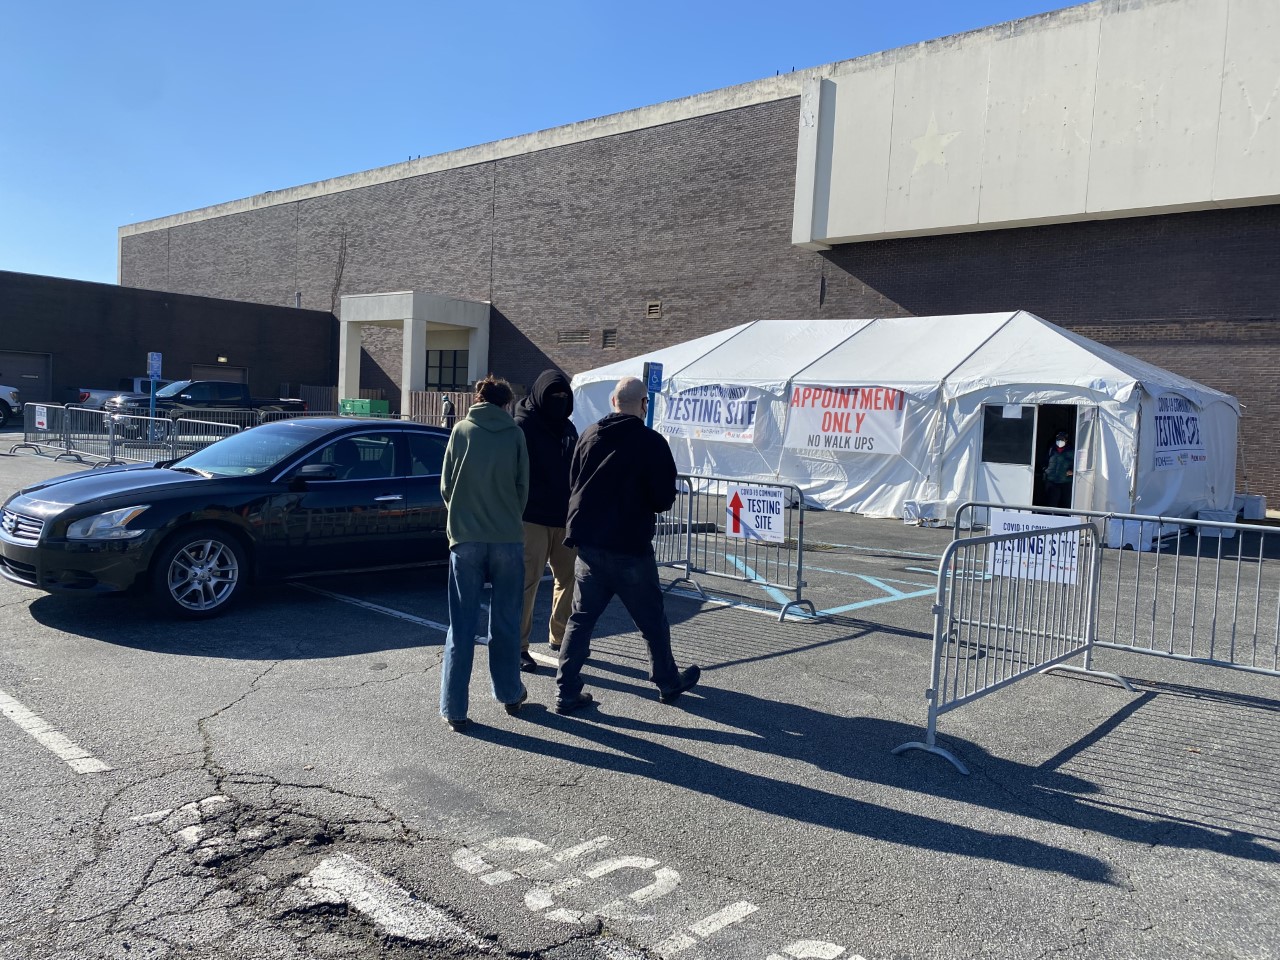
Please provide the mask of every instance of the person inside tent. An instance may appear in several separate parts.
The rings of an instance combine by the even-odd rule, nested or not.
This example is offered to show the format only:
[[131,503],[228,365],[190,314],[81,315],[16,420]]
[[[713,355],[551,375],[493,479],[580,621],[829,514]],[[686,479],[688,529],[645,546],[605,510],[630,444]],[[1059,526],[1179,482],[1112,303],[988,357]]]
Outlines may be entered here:
[[1072,481],[1074,470],[1074,452],[1071,447],[1069,435],[1065,431],[1058,432],[1043,474],[1046,494],[1045,506],[1052,508],[1070,508],[1072,504]]

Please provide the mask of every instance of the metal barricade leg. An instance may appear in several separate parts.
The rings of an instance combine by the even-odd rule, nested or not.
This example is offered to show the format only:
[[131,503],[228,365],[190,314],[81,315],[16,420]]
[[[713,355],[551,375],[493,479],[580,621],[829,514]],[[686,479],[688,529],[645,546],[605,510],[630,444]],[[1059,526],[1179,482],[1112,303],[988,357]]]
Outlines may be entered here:
[[928,703],[928,715],[924,741],[908,741],[890,751],[897,756],[910,750],[919,750],[934,754],[947,760],[963,775],[969,775],[967,767],[951,752],[937,745],[936,736],[938,713],[939,688],[941,681],[941,664],[943,648],[948,641],[949,617],[947,613],[948,591],[948,579],[954,572],[956,567],[953,557],[944,557],[939,569],[937,593],[933,610],[935,619],[934,640],[930,687],[926,692]]

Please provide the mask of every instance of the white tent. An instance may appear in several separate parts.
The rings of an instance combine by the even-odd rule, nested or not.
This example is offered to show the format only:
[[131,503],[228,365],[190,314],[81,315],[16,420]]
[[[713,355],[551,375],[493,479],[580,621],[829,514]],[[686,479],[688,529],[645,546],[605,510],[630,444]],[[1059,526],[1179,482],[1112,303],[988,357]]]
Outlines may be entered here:
[[1073,505],[1078,509],[1188,516],[1203,510],[1233,507],[1238,406],[1234,398],[1054,326],[1026,312],[975,315],[814,321],[760,321],[575,376],[575,419],[581,427],[608,413],[608,391],[619,376],[639,376],[645,360],[663,362],[665,380],[654,423],[668,437],[681,472],[793,483],[818,505],[876,516],[902,516],[908,501],[956,503],[969,499],[1028,504],[1043,496],[1038,479],[1056,432],[1067,431],[1076,450]]

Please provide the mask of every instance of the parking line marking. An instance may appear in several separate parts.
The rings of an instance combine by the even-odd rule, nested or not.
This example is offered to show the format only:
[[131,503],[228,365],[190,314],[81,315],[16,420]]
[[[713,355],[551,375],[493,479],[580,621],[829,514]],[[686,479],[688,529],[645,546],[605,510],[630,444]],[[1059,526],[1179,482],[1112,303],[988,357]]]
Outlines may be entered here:
[[677,933],[658,944],[652,949],[662,957],[671,957],[699,944],[699,938],[706,939],[726,927],[739,922],[759,909],[756,905],[746,901],[738,901],[689,926],[688,933]]
[[[888,595],[823,610],[816,611],[814,618],[840,614],[854,610],[890,602],[913,599],[929,595],[935,592],[935,588],[931,586],[912,592],[904,592],[890,586],[881,578],[876,578],[862,574],[852,573],[847,575],[857,578],[882,591]],[[761,587],[773,599],[780,604],[785,604],[789,599],[781,590],[761,583],[756,572],[748,565],[736,556],[729,555],[728,559],[747,577],[752,579],[746,581]],[[797,613],[796,616],[810,618],[808,614]],[[903,583],[910,583],[903,581],[892,581]]]
[[446,914],[425,902],[378,871],[346,854],[341,854],[323,861],[296,885],[323,902],[346,903],[393,936],[412,941],[451,944],[461,943],[473,948],[486,948],[487,943],[449,918]]
[[307,584],[292,584],[295,588],[344,602],[385,615],[432,628],[444,633],[448,633],[448,625],[416,616],[384,606],[326,590]]
[[0,691],[0,712],[11,719],[16,725],[69,766],[75,773],[84,774],[109,771],[114,769],[80,747],[14,698]]

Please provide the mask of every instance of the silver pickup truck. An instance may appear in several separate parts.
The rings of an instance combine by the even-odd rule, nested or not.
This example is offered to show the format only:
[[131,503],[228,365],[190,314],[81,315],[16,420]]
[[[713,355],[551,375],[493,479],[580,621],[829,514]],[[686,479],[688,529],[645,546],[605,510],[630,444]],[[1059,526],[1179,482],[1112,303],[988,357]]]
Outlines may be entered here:
[[0,385],[0,427],[7,426],[11,419],[21,415],[22,405],[18,389],[7,385]]
[[[78,398],[72,405],[87,409],[103,409],[107,400],[123,394],[150,394],[150,381],[147,377],[122,378],[117,389],[79,388]],[[157,390],[175,381],[166,379],[156,379]]]

